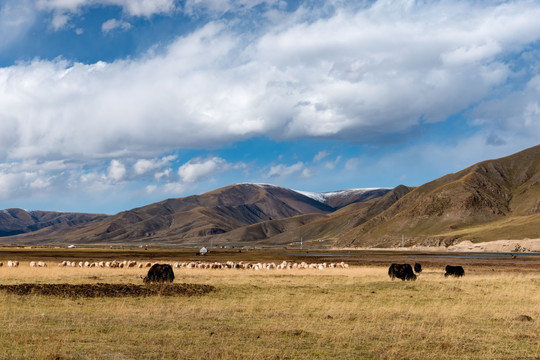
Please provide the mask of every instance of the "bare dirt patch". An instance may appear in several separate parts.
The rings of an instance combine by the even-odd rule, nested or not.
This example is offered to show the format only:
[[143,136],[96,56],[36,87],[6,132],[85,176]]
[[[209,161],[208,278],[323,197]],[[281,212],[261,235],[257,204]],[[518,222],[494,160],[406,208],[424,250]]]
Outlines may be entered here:
[[149,285],[119,284],[100,283],[92,284],[43,284],[25,283],[27,284],[7,285],[0,285],[0,291],[4,291],[10,294],[23,295],[42,295],[77,298],[78,297],[136,297],[159,296],[198,296],[207,294],[216,290],[215,286],[198,284],[153,284]]

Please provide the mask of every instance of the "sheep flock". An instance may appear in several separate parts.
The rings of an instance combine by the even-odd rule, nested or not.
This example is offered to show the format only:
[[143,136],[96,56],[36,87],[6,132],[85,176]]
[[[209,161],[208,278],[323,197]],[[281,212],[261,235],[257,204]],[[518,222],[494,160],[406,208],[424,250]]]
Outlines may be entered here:
[[[322,270],[332,268],[337,268],[346,269],[350,267],[346,262],[331,263],[322,263],[290,262],[284,261],[280,263],[271,262],[265,263],[258,262],[254,263],[239,261],[241,262],[226,261],[228,262],[212,262],[193,261],[189,262],[175,262],[171,264],[174,268],[183,269],[241,269],[258,271],[261,270],[281,270],[304,269],[313,269]],[[126,260],[120,261],[116,260],[110,261],[71,261],[65,260],[58,263],[58,267],[101,268],[150,268],[155,262],[138,262],[134,260]],[[43,261],[29,261],[29,267],[47,267],[47,263]],[[6,262],[8,267],[19,267],[19,261],[10,260]],[[4,265],[0,262],[0,267]]]

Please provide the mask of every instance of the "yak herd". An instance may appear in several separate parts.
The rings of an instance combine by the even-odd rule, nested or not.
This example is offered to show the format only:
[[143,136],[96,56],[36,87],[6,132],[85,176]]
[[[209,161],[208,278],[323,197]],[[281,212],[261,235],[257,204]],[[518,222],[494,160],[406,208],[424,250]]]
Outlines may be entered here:
[[[306,268],[323,269],[327,267],[334,267],[349,268],[348,264],[343,263],[331,264],[309,264],[303,263],[299,264],[293,263],[289,263],[285,262],[278,265],[272,263],[268,264],[250,264],[241,262],[236,264],[232,262],[223,263],[175,263],[174,267],[213,269],[233,268],[254,269],[299,269]],[[147,276],[143,278],[143,283],[164,282],[173,282],[175,278],[173,268],[170,264],[146,263],[144,264],[139,264],[138,268],[146,267],[150,267]],[[422,270],[421,264],[415,263],[413,267],[409,264],[398,264],[394,263],[389,266],[388,273],[389,277],[393,280],[397,278],[403,281],[414,281]],[[135,267],[136,261],[125,261],[121,262],[113,261],[114,262],[99,263],[79,262],[78,267]],[[446,265],[444,277],[452,276],[457,277],[464,277],[464,270],[462,266],[458,266]],[[31,267],[47,267],[46,263],[33,261],[29,263]],[[20,262],[11,260],[7,262],[7,267],[18,267]],[[75,262],[62,261],[58,266],[76,266]]]
[[[392,263],[388,270],[388,275],[392,280],[396,278],[400,279],[403,281],[412,281],[416,280],[417,276],[422,270],[421,264],[417,263],[414,264],[414,268],[409,264],[398,264]],[[464,275],[464,270],[462,266],[458,266],[446,265],[444,277],[452,276],[456,277],[460,277]]]
[[[147,276],[143,278],[143,283],[154,282],[173,282],[174,278],[174,274],[172,266],[168,264],[159,264],[155,263],[149,270]],[[414,264],[414,268],[409,264],[394,264],[389,267],[388,273],[391,279],[398,278],[404,281],[407,280],[416,280],[417,276],[422,270],[421,264],[417,263]],[[460,277],[464,275],[464,269],[460,266],[455,266],[447,265],[445,269],[446,270],[445,277],[450,276]]]

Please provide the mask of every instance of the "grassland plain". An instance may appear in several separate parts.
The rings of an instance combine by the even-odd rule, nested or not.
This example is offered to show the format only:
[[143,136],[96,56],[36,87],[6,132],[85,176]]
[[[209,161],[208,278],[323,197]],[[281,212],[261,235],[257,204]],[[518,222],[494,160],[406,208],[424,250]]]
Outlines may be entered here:
[[[355,266],[347,269],[268,271],[176,269],[176,282],[214,285],[218,290],[203,296],[189,297],[158,296],[114,298],[69,298],[36,295],[22,296],[0,292],[0,359],[304,359],[323,358],[348,359],[540,359],[540,271],[492,271],[483,267],[468,269],[465,277],[460,279],[444,279],[441,267],[426,267],[416,282],[390,281],[383,266]],[[43,283],[68,283],[77,284],[98,283],[139,284],[145,269],[67,268],[31,268],[26,261],[18,268],[0,267],[0,284]],[[534,321],[520,321],[520,315],[530,316]]]

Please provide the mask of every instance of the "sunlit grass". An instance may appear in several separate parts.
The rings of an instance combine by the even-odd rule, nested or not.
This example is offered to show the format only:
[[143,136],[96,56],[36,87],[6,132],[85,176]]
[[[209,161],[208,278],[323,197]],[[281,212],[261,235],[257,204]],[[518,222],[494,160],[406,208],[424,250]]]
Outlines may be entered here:
[[[10,359],[47,358],[102,359],[175,359],[180,358],[239,359],[326,358],[349,359],[375,358],[400,359],[532,359],[540,358],[540,274],[473,272],[460,279],[444,278],[442,271],[425,271],[416,282],[390,281],[384,267],[355,267],[350,269],[266,271],[175,269],[176,282],[208,284],[218,287],[218,291],[202,297],[176,297],[69,299],[40,296],[17,296],[0,293],[0,358]],[[142,283],[140,276],[147,270],[141,269],[58,268],[31,268],[24,264],[18,269],[0,268],[0,284],[29,282],[52,283],[66,282],[75,283],[107,282],[116,283]],[[515,320],[518,315],[530,315],[535,321],[529,322]]]

